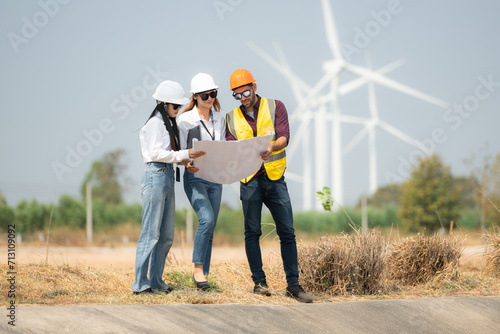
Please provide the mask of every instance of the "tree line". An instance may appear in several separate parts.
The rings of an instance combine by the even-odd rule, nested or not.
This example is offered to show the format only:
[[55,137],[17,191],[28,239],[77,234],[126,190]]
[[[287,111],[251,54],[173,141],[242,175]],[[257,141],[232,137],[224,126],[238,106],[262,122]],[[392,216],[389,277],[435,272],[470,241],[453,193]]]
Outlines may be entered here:
[[[380,188],[368,200],[368,217],[369,227],[391,228],[397,226],[402,233],[425,232],[433,233],[441,229],[448,230],[451,222],[456,226],[469,230],[486,229],[500,225],[500,153],[494,159],[490,158],[482,167],[475,170],[468,176],[453,177],[450,170],[436,154],[421,159],[406,182],[399,184],[390,184]],[[60,196],[55,206],[51,223],[53,227],[64,227],[75,230],[84,229],[86,221],[85,194],[87,181],[92,184],[93,216],[94,228],[96,232],[126,223],[141,225],[141,203],[126,204],[122,199],[128,181],[125,177],[126,166],[122,161],[125,152],[120,149],[108,153],[92,164],[81,185],[81,198],[76,198],[66,194]],[[361,225],[361,200],[355,207],[343,208],[334,212],[295,212],[294,217],[294,224],[298,234],[313,235],[325,233],[335,233],[352,230],[353,225]],[[15,223],[18,233],[32,233],[45,230],[48,226],[53,203],[41,203],[35,200],[21,200],[14,207],[10,207],[0,192],[0,228],[3,233],[9,224]],[[218,234],[236,242],[242,240],[243,230],[243,216],[240,208],[235,209],[223,204],[217,226]],[[176,228],[185,229],[186,210],[176,210]],[[272,216],[264,214],[262,224],[272,224]],[[334,201],[323,193],[322,198],[323,204]],[[268,229],[272,231],[272,225]]]

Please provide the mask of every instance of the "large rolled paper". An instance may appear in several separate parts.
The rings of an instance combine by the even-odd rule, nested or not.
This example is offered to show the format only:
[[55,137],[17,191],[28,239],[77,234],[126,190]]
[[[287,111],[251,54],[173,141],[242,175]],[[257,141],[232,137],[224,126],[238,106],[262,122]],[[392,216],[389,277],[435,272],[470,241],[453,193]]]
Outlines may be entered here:
[[223,184],[231,184],[247,177],[257,172],[263,162],[260,154],[266,152],[272,139],[273,135],[268,135],[235,141],[213,141],[209,140],[199,141],[193,141],[193,151],[205,151],[206,154],[194,160],[194,165],[200,169],[195,174],[195,176],[211,182]]

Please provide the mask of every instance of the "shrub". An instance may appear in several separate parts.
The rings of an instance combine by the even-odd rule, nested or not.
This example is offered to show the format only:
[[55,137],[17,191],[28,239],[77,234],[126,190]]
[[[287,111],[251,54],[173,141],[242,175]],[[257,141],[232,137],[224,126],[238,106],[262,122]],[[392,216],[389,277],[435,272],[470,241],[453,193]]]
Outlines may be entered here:
[[437,155],[434,154],[428,157],[419,159],[418,167],[412,170],[410,179],[403,184],[398,213],[400,219],[401,227],[404,232],[420,232],[427,231],[430,233],[437,231],[442,227],[447,226],[452,220],[455,221],[458,215],[459,203],[459,195],[454,191],[450,191],[454,187],[453,180],[449,167],[444,165],[441,160]]
[[[296,231],[312,235],[316,235],[319,233],[335,234],[336,233],[352,231],[349,218],[345,214],[344,212],[296,212],[294,215],[294,227]],[[353,209],[347,209],[349,214],[355,222],[358,216],[361,217],[360,212],[359,214]]]
[[86,209],[84,204],[80,201],[70,196],[70,195],[65,194],[60,197],[58,206],[55,210],[54,215],[54,226],[66,226],[72,229],[80,229],[85,228],[86,220]]
[[[243,213],[241,208],[233,209],[223,203],[220,208],[214,235],[214,244],[218,245],[225,244],[239,244],[244,241],[244,220]],[[186,231],[186,223],[187,209],[185,208],[175,210],[176,212],[175,224],[176,232],[179,236],[182,231]],[[197,215],[192,208],[188,205],[188,209],[193,211],[193,233],[195,233],[198,225],[198,219]],[[264,223],[264,215],[263,217],[263,225]]]
[[8,229],[8,225],[14,223],[14,210],[10,207],[8,205],[4,198],[3,198],[0,193],[0,231],[7,231]]
[[18,233],[29,233],[42,230],[47,226],[50,216],[51,206],[42,204],[33,199],[30,203],[25,200],[21,200],[16,206],[14,210],[15,217],[16,229]]
[[454,278],[458,276],[459,261],[462,251],[462,246],[460,241],[453,237],[426,236],[420,233],[413,237],[409,237],[398,243],[392,245],[390,253],[387,260],[388,272],[388,277],[399,281],[405,285],[414,285],[427,282],[434,278],[441,277],[445,277]]
[[[221,207],[218,218],[214,237],[219,244],[226,242],[230,244],[234,244],[241,243],[244,239],[244,220],[243,213],[242,209],[235,209],[225,208]],[[221,239],[225,241],[221,243]],[[193,215],[196,217],[196,214]]]
[[459,228],[463,228],[469,230],[478,230],[480,227],[480,214],[478,210],[474,208],[464,208],[460,213],[459,217],[457,219],[456,223]]
[[397,225],[398,221],[397,216],[397,207],[389,205],[382,208],[368,208],[368,222],[369,228],[374,228],[378,227],[385,228],[389,228]]
[[388,242],[378,230],[372,230],[368,233],[364,234],[359,231],[350,235],[345,234],[324,238],[316,244],[311,246],[299,245],[298,254],[301,282],[307,290],[314,292],[325,292],[333,294],[360,293],[372,294],[378,292],[383,286],[384,256],[385,258]]
[[98,200],[93,200],[93,220],[96,232],[97,231],[116,226],[128,222],[138,224],[140,225],[142,218],[142,207],[139,203],[128,205],[124,203],[114,204]]
[[497,277],[500,277],[500,229],[497,229],[496,233],[491,233],[486,236],[488,241],[486,251],[484,255],[485,259],[485,267],[483,271],[486,274],[490,274]]

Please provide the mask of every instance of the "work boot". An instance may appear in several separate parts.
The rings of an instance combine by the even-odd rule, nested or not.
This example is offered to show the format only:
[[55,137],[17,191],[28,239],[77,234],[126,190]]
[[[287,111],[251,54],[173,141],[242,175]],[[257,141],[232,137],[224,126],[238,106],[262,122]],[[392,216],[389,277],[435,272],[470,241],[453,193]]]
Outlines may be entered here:
[[263,295],[270,296],[271,294],[269,290],[268,286],[266,282],[260,282],[255,284],[253,292],[255,293],[253,294],[259,294]]
[[287,289],[287,295],[294,298],[295,299],[300,302],[307,303],[311,303],[313,300],[311,296],[303,290],[303,288],[299,285],[296,285],[292,286],[288,286]]

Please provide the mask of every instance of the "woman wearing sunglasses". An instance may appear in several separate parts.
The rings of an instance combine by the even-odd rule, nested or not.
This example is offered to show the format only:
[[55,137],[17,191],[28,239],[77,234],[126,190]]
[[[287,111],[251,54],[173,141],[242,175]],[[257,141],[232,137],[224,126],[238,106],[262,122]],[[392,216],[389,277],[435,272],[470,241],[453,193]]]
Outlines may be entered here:
[[[192,262],[194,263],[193,280],[197,288],[204,290],[209,289],[210,285],[207,277],[209,273],[212,248],[212,241],[221,202],[222,184],[213,183],[194,176],[195,168],[193,163],[187,163],[183,178],[185,192],[198,217],[199,222],[194,239]],[[178,119],[178,123],[181,149],[192,148],[193,140],[225,140],[225,117],[220,114],[220,104],[217,98],[218,88],[211,76],[205,73],[199,73],[191,79],[191,98],[187,106]]]
[[187,150],[180,150],[179,139],[175,118],[181,107],[189,101],[185,96],[183,88],[179,83],[172,81],[163,81],[157,88],[153,96],[157,103],[155,108],[140,131],[140,143],[145,169],[141,182],[142,216],[141,233],[137,244],[135,268],[135,281],[132,288],[134,294],[161,292],[168,294],[171,290],[162,279],[165,262],[168,253],[173,242],[175,222],[175,208],[174,175],[173,163],[186,163],[189,159],[193,159],[205,154],[205,152],[195,152],[191,149]]

